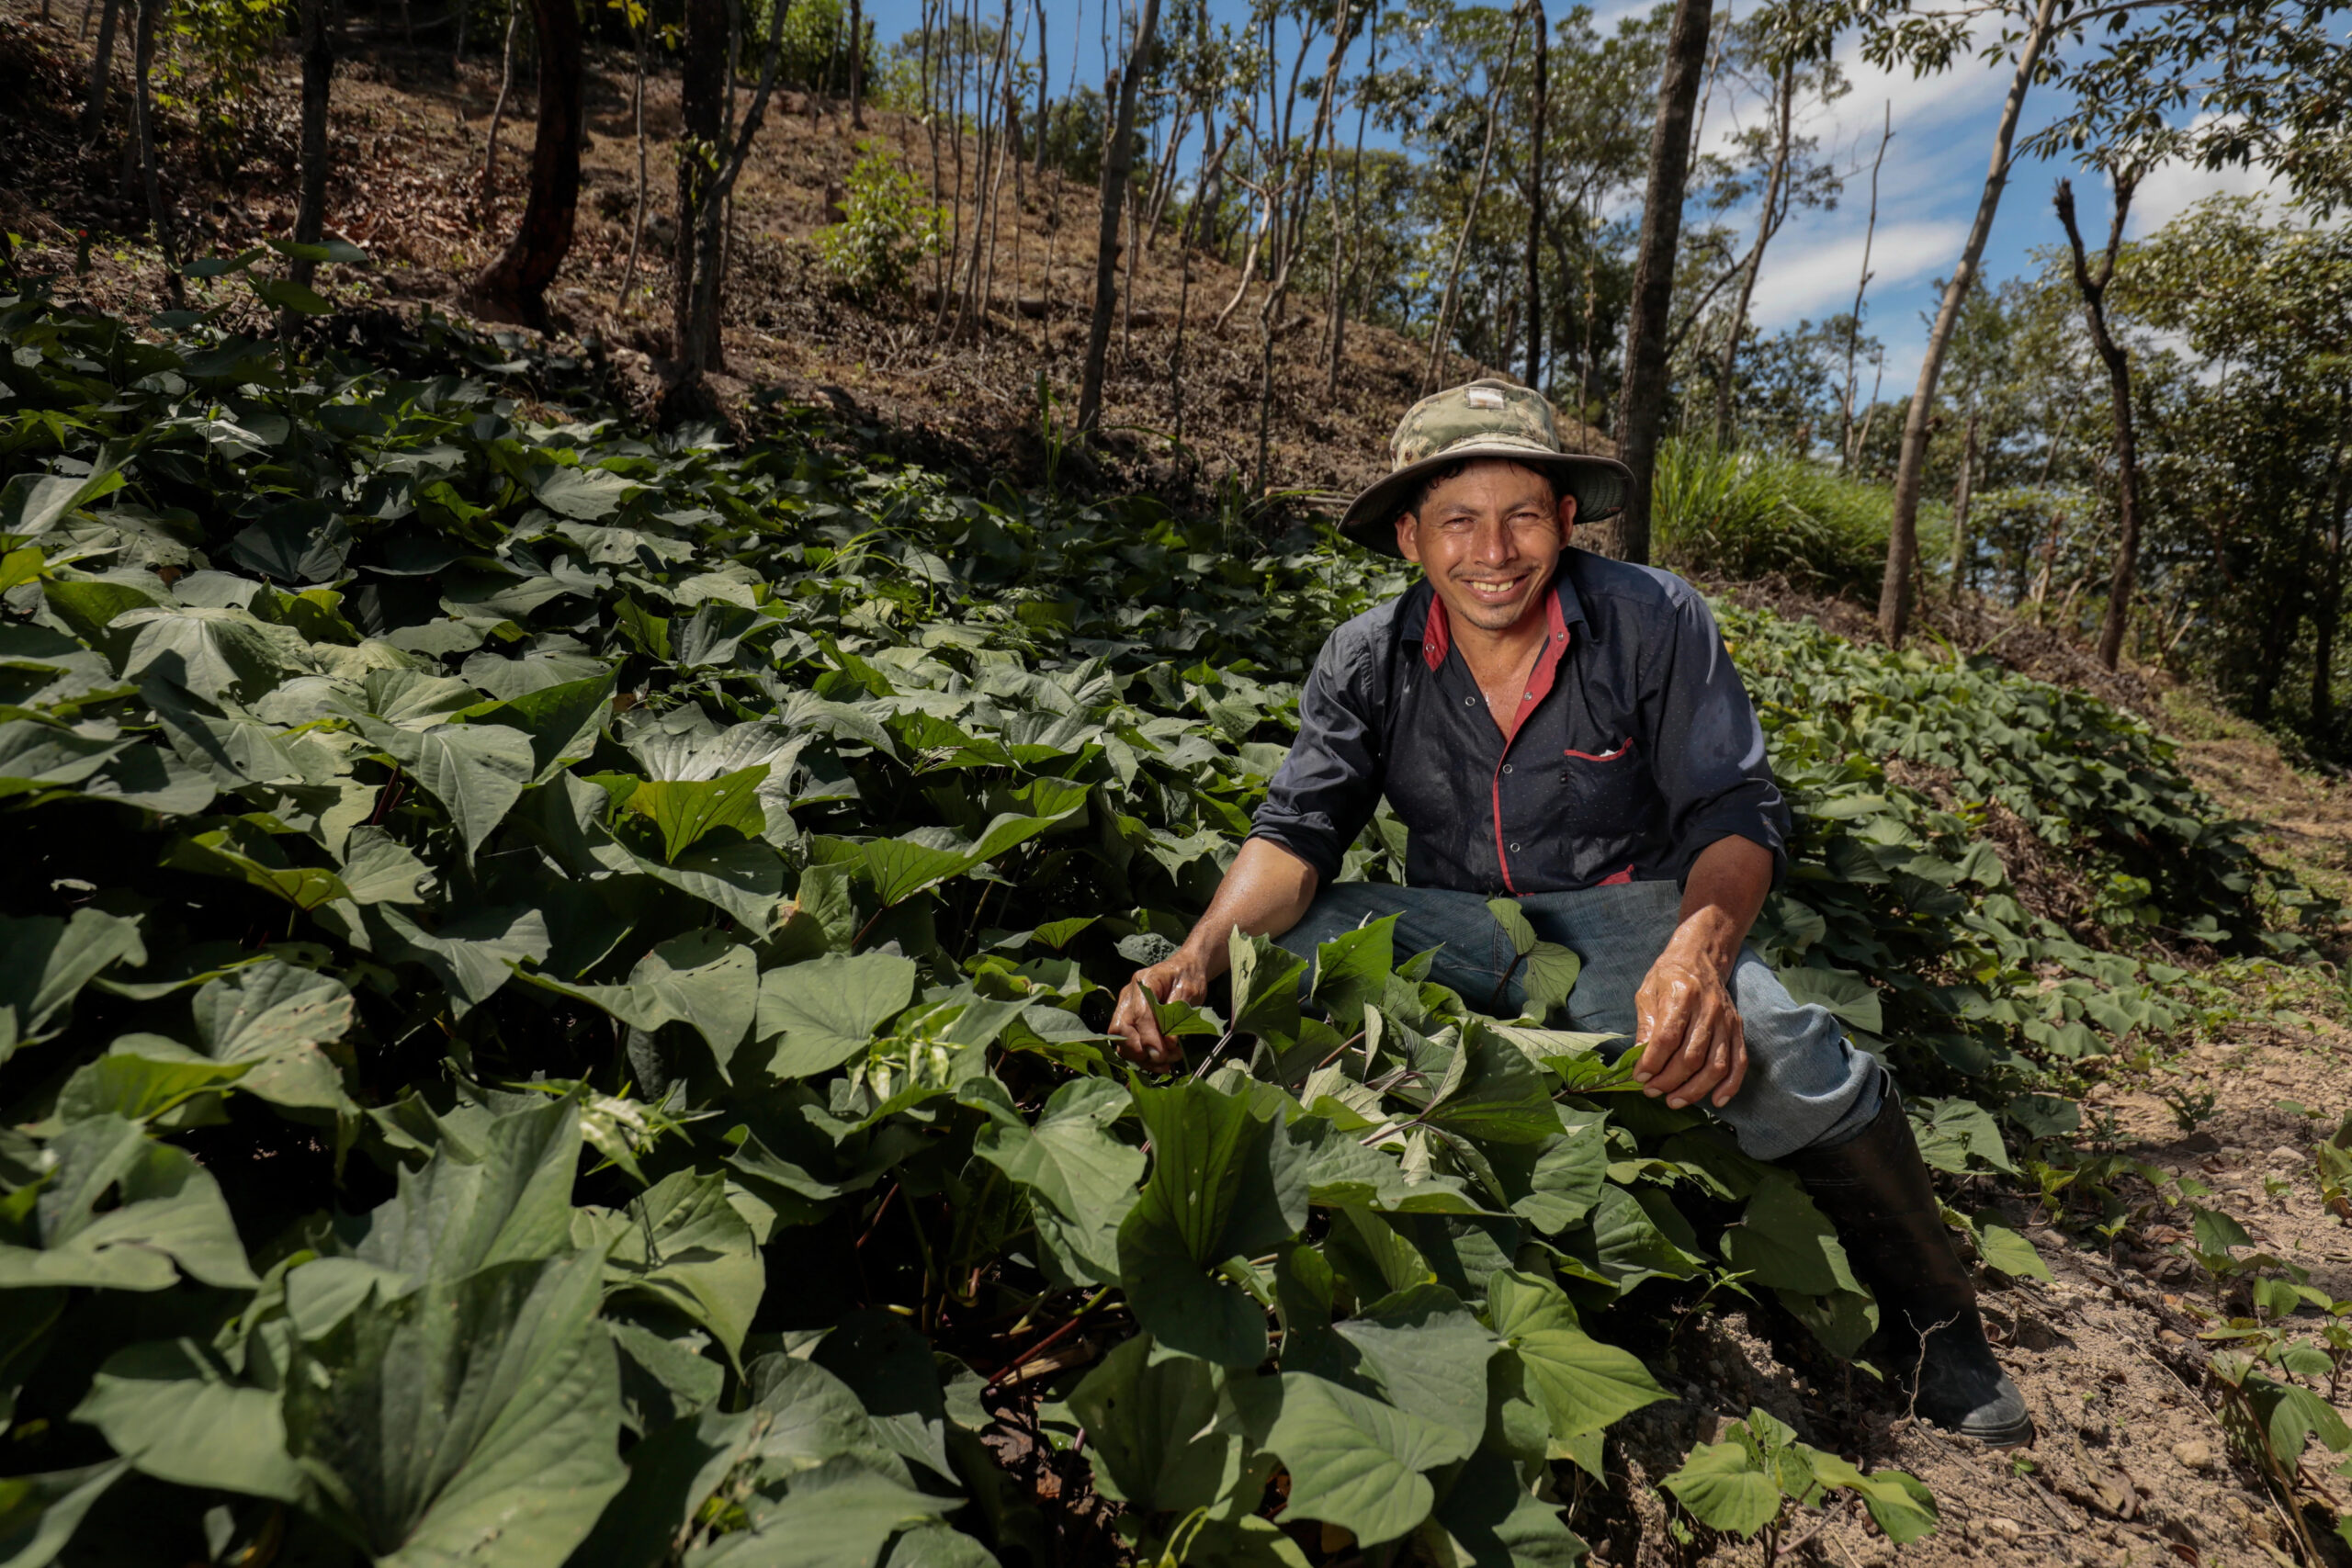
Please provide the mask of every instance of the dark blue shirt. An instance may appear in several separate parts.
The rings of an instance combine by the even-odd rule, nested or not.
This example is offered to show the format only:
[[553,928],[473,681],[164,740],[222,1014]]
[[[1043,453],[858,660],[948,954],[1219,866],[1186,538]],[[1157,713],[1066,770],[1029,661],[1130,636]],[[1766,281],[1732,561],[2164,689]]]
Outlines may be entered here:
[[1444,607],[1427,582],[1339,627],[1323,647],[1300,698],[1301,731],[1254,818],[1252,836],[1281,845],[1331,882],[1382,795],[1408,830],[1408,883],[1503,896],[1575,890],[1604,883],[1685,878],[1700,852],[1726,835],[1748,838],[1774,852],[1776,878],[1785,861],[1788,809],[1770,773],[1761,727],[1707,606],[1696,590],[1673,574],[1568,548],[1544,604],[1549,636],[1506,737],[1452,637]]

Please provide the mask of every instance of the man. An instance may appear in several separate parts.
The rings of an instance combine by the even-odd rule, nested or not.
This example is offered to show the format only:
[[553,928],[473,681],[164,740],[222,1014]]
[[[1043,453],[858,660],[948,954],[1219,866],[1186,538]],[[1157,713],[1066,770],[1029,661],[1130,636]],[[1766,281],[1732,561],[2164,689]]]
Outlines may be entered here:
[[[1500,1017],[1522,1010],[1510,942],[1485,900],[1515,897],[1538,936],[1577,951],[1584,966],[1567,1007],[1573,1027],[1634,1036],[1643,1091],[1677,1108],[1703,1105],[1731,1126],[1747,1154],[1792,1168],[1827,1217],[1881,1308],[1883,1359],[1917,1376],[1916,1409],[1939,1425],[2000,1445],[2030,1440],[2031,1420],[1985,1342],[1970,1275],[1954,1252],[1900,1102],[1878,1061],[1852,1047],[1826,1009],[1797,1005],[1745,938],[1783,866],[1787,818],[1752,706],[1702,597],[1674,575],[1567,548],[1576,524],[1613,514],[1629,475],[1612,460],[1563,451],[1551,406],[1535,392],[1487,378],[1423,399],[1396,428],[1392,473],[1354,500],[1341,527],[1423,568],[1422,584],[1338,628],[1323,649],[1300,699],[1301,731],[1208,911],[1176,954],[1135,975],[1111,1024],[1129,1057],[1154,1066],[1179,1060],[1145,995],[1198,1002],[1226,966],[1229,931],[1270,935],[1301,956],[1368,919],[1395,915],[1399,951],[1440,950],[1430,976]],[[1384,795],[1409,832],[1404,887],[1337,882],[1342,856]]]

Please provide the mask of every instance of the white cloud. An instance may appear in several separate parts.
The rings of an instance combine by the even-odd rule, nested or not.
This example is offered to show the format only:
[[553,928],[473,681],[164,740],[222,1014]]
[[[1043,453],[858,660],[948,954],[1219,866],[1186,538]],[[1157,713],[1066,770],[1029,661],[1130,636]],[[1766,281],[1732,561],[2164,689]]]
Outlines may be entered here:
[[2285,194],[2273,174],[2258,166],[2232,166],[2215,170],[2177,161],[2161,165],[2143,177],[2135,194],[2128,228],[2134,239],[2155,231],[2200,199],[2218,195],[2272,197]]
[[[1801,316],[1816,319],[1849,309],[1861,266],[1865,235],[1860,227],[1848,233],[1816,239],[1792,228],[1783,238],[1809,240],[1804,245],[1785,244],[1767,251],[1752,304],[1752,317],[1767,333],[1794,323]],[[1966,237],[1967,223],[1956,219],[1887,223],[1883,218],[1871,248],[1871,299],[1882,302],[1908,284],[1950,271]],[[1887,321],[1883,303],[1877,311],[1876,334],[1889,341],[1905,334],[1909,323]],[[1866,330],[1872,330],[1870,313],[1865,314]]]

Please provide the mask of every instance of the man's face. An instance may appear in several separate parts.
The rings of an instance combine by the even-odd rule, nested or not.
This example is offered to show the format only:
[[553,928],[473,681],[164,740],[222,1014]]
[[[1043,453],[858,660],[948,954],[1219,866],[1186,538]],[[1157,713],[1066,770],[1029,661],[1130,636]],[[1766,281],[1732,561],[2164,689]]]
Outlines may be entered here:
[[1473,462],[1463,473],[1432,488],[1418,512],[1402,514],[1396,524],[1398,547],[1406,558],[1422,566],[1451,616],[1489,632],[1508,631],[1537,608],[1572,533],[1575,516],[1574,496],[1555,497],[1545,475],[1500,458]]

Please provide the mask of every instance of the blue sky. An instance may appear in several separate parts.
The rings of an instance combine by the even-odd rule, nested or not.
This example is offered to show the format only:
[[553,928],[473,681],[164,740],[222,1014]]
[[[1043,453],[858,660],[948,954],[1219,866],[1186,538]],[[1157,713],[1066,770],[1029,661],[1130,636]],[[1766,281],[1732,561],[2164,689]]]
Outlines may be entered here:
[[[1840,59],[1854,90],[1815,115],[1807,128],[1851,175],[1837,210],[1793,215],[1768,253],[1753,304],[1757,321],[1766,333],[1844,310],[1852,301],[1868,217],[1868,167],[1890,105],[1894,132],[1882,177],[1866,327],[1887,345],[1884,396],[1901,395],[1916,379],[1937,294],[1934,285],[1957,259],[1985,177],[1994,133],[2011,73],[2008,65],[1964,60],[1944,73],[1920,78],[1871,67],[1849,40]],[[1988,243],[1984,277],[1990,283],[2029,270],[2036,248],[2064,243],[2050,201],[2053,184],[2072,164],[2035,161],[2015,164]],[[2143,179],[2128,232],[2143,235],[2208,193],[2259,189],[2257,174],[2166,167]],[[1102,0],[1056,0],[1048,6],[1053,91],[1067,87],[1073,40],[1080,44],[1081,78],[1099,84],[1106,73],[1100,41]],[[2077,175],[2077,197],[2086,237],[2097,243],[2109,219],[2104,183]],[[881,38],[894,39],[919,22],[916,0],[866,0]],[[2047,123],[2062,107],[2062,96],[2043,87],[2028,99],[2024,132]],[[1731,131],[1735,118],[1756,110],[1736,103],[1727,116],[1719,96],[1706,129],[1709,142]],[[1605,29],[1646,4],[1598,0],[1596,22]],[[1214,0],[1213,15],[1246,16],[1246,0]],[[1028,0],[1015,0],[1015,18],[1023,17]],[[1753,220],[1736,214],[1732,220],[1746,231]]]

